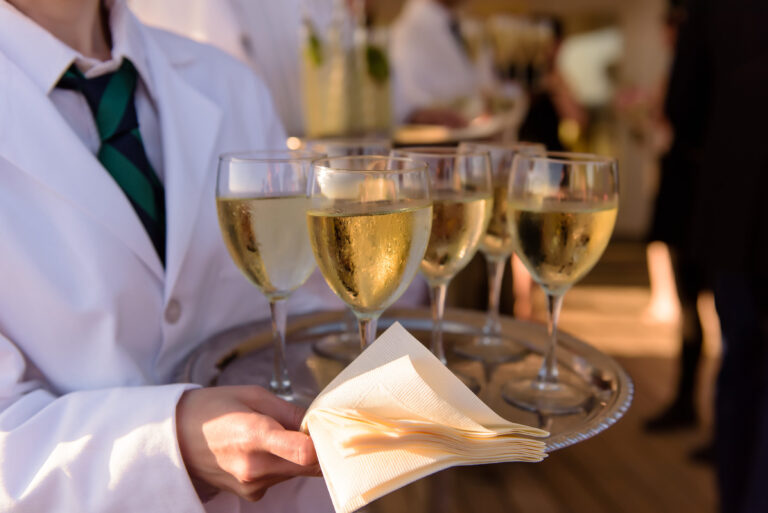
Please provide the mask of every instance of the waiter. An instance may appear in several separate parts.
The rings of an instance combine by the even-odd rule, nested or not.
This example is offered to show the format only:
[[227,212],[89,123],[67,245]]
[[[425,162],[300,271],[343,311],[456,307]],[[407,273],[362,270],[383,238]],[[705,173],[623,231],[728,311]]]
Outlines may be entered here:
[[[216,159],[220,153],[245,148],[281,148],[285,137],[265,87],[249,70],[221,52],[139,24],[121,0],[0,0],[0,303],[0,511],[83,512],[324,511],[331,507],[321,479],[288,479],[319,473],[311,439],[296,430],[303,412],[256,387],[204,389],[172,382],[174,370],[201,341],[223,330],[268,315],[266,302],[233,265],[219,235],[214,200]],[[314,308],[312,295],[299,291],[294,309]],[[240,499],[258,500],[270,489],[264,500],[250,505]]]
[[[700,165],[690,185],[694,190],[691,218],[695,220],[690,237],[691,248],[708,273],[712,284],[723,337],[723,357],[716,390],[715,425],[715,452],[720,490],[720,511],[724,513],[748,513],[768,511],[768,336],[768,211],[765,205],[765,192],[768,188],[768,147],[765,143],[765,123],[768,118],[768,39],[764,30],[768,20],[768,6],[760,0],[735,0],[726,4],[712,0],[694,0],[688,7],[689,17],[681,26],[667,99],[667,110],[675,125],[675,144],[686,149],[699,150]],[[724,39],[723,34],[735,34]]]
[[395,101],[397,118],[414,123],[441,124],[457,127],[467,124],[462,114],[454,105],[460,101],[481,101],[481,83],[478,72],[469,57],[466,45],[462,38],[455,8],[463,1],[459,0],[408,0],[393,27],[391,49],[395,86]]

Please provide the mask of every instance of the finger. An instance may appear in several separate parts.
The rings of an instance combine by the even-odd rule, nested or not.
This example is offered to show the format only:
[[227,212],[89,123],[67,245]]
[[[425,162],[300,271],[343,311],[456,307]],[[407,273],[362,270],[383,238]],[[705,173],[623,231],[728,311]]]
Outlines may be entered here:
[[260,387],[254,386],[240,387],[242,393],[241,397],[244,403],[257,412],[262,413],[273,418],[285,428],[290,430],[297,431],[300,429],[301,422],[306,411],[302,408],[287,402],[272,394]]
[[264,401],[260,411],[278,421],[286,430],[299,431],[301,426],[302,421],[306,412],[303,408],[287,402],[275,396],[271,396],[269,400]]
[[317,464],[317,458],[312,439],[306,434],[301,432],[286,430],[274,418],[254,412],[249,415],[249,420],[247,430],[248,440],[241,446],[254,455],[261,453],[271,454],[301,466],[313,465]]
[[304,466],[316,465],[318,462],[317,457],[313,443],[309,436],[301,432],[285,430],[274,429],[266,432],[263,442],[263,448],[270,453],[284,459],[297,465]]
[[318,464],[307,465],[299,465],[274,455],[262,453],[253,457],[251,464],[254,473],[254,477],[258,476],[259,481],[268,481],[274,479],[279,479],[281,480],[299,476],[308,476],[313,477],[322,475]]

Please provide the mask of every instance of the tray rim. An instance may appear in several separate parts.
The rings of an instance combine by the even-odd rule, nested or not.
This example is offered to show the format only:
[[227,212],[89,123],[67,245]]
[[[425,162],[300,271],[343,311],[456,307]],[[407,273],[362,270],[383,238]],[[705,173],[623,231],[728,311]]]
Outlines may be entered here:
[[[592,362],[603,363],[594,367],[614,372],[617,380],[617,392],[612,399],[611,404],[582,431],[565,431],[545,439],[547,453],[582,442],[600,433],[620,420],[628,410],[634,397],[634,384],[630,376],[613,357],[595,348],[586,342],[564,331],[558,331],[559,344]],[[208,353],[214,353],[218,355],[213,366],[217,369],[225,362],[266,346],[270,342],[271,325],[269,320],[262,320],[234,327],[218,334],[204,342],[191,352],[178,369],[176,376],[178,381],[195,383],[208,387],[219,373],[211,369],[199,369],[201,359]],[[295,335],[311,331],[316,326],[330,326],[335,322],[341,322],[347,312],[339,310],[298,314],[289,319],[287,330],[287,343],[297,343]],[[474,328],[466,332],[477,332],[485,319],[485,312],[460,309],[446,309],[445,328],[457,325]],[[429,311],[424,308],[409,309],[390,309],[382,317],[382,321],[388,322],[429,319]],[[501,315],[502,332],[515,331],[515,327],[523,327],[528,330],[541,331],[547,328],[540,323],[520,320]]]

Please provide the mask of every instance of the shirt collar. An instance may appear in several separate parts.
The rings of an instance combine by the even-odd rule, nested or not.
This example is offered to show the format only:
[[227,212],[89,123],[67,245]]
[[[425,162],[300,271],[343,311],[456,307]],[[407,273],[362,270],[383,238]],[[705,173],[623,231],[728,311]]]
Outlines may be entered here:
[[139,22],[127,7],[124,0],[106,0],[105,4],[109,11],[109,22],[112,38],[112,58],[107,62],[85,57],[56,38],[51,34],[28,18],[5,0],[0,0],[0,52],[7,56],[46,94],[50,93],[54,88],[63,74],[74,61],[86,77],[90,78],[110,72],[119,68],[124,57],[131,60],[151,95],[153,87]]

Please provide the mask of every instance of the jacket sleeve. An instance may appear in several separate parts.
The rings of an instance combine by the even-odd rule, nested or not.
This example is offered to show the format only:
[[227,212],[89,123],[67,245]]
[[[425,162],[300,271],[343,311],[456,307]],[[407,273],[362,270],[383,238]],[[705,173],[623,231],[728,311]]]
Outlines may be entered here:
[[57,397],[41,383],[24,378],[32,373],[22,354],[10,340],[0,332],[0,511],[29,512],[169,512],[202,513],[204,509],[189,479],[180,454],[176,437],[175,408],[179,396],[192,385],[176,385],[118,388],[74,392]]

